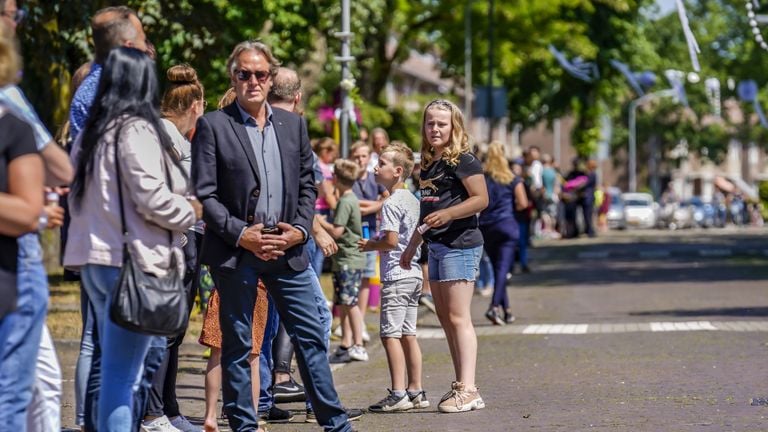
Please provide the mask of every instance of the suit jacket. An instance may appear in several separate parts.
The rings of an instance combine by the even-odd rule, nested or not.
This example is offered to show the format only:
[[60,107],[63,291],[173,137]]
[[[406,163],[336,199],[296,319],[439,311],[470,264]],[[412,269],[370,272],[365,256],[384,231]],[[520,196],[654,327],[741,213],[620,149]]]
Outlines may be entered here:
[[[197,195],[203,206],[203,216],[206,226],[201,262],[214,267],[235,268],[243,253],[251,253],[236,245],[243,228],[253,224],[253,212],[260,194],[260,181],[258,177],[257,160],[237,104],[233,103],[220,110],[206,114],[198,120],[192,144],[192,175]],[[274,107],[272,120],[280,152],[283,177],[283,207],[280,221],[303,228],[310,235],[316,196],[312,167],[312,152],[305,122],[300,116]],[[287,250],[284,258],[292,270],[301,271],[307,268],[308,260],[302,244]]]

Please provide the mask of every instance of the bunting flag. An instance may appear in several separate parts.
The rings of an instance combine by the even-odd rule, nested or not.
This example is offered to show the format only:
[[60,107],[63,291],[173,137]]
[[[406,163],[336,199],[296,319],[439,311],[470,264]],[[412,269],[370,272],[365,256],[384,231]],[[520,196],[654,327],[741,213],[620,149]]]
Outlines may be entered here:
[[636,94],[640,97],[644,96],[645,92],[638,81],[636,75],[630,70],[629,66],[617,60],[610,60],[610,64],[624,75],[627,80],[629,84],[634,90]]
[[752,103],[755,111],[758,116],[762,126],[768,128],[768,122],[763,111],[758,98],[758,88],[757,83],[753,80],[743,80],[745,81],[740,81],[737,87],[737,93],[740,99],[745,102]]
[[683,0],[676,0],[679,18],[681,23],[688,47],[689,53],[694,71],[699,72],[700,70],[700,65],[698,59],[698,54],[700,53],[700,49],[690,26],[687,16],[685,6]]
[[705,79],[705,84],[707,97],[712,109],[713,114],[718,117],[722,116],[721,115],[721,102],[720,81],[716,78],[711,78]]
[[664,72],[665,76],[670,84],[672,89],[675,90],[678,102],[684,106],[688,107],[687,95],[685,89],[684,83],[685,73],[681,71],[669,69]]
[[553,55],[561,66],[573,77],[588,83],[591,83],[597,80],[600,76],[597,65],[593,62],[584,62],[581,58],[577,57],[570,61],[566,58],[565,54],[557,50],[553,45],[549,45],[549,50]]

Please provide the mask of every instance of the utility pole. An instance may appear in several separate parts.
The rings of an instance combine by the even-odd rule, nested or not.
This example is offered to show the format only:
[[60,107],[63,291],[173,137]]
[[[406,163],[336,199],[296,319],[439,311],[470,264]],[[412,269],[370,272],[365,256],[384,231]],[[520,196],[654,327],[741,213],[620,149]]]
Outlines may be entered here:
[[350,0],[342,0],[342,15],[341,32],[336,32],[335,36],[342,40],[341,55],[334,58],[341,63],[342,69],[342,79],[340,84],[341,94],[340,130],[341,142],[341,157],[348,158],[350,138],[349,130],[350,114],[352,110],[352,102],[349,96],[349,92],[354,86],[354,80],[351,75],[350,64],[355,58],[351,56],[350,41],[353,35],[350,29]]
[[464,86],[465,90],[464,111],[467,123],[471,122],[472,116],[472,97],[473,93],[472,80],[472,47],[471,18],[471,8],[472,0],[466,0],[465,9],[465,48],[464,52],[465,58],[465,77]]
[[553,139],[554,143],[553,147],[554,159],[561,167],[565,166],[561,160],[561,118],[554,119],[553,130]]
[[652,93],[648,93],[641,97],[631,101],[629,105],[629,135],[628,152],[629,164],[628,168],[629,188],[629,192],[637,192],[637,160],[636,137],[636,111],[639,106],[652,99],[663,97],[676,97],[677,93],[675,89],[667,89]]
[[494,39],[494,26],[495,4],[495,0],[489,0],[488,21],[488,36],[489,42],[488,65],[487,92],[486,107],[488,119],[488,143],[492,142],[493,138],[493,128],[494,124],[492,91],[493,87]]

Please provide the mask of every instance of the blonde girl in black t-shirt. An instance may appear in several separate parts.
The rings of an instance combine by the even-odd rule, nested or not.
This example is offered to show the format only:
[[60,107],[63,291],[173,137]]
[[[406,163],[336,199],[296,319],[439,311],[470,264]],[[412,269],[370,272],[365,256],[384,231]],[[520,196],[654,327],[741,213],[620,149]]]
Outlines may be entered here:
[[434,100],[426,106],[423,114],[422,133],[420,188],[420,227],[414,234],[400,261],[402,268],[409,268],[411,260],[422,241],[427,241],[429,253],[428,263],[430,283],[438,317],[448,341],[456,376],[450,391],[443,396],[438,407],[440,412],[462,412],[485,408],[475,383],[477,340],[471,318],[470,306],[474,289],[474,283],[482,250],[483,239],[478,227],[477,214],[488,205],[488,197],[481,164],[470,152],[469,139],[464,127],[463,115],[455,104],[445,100]]

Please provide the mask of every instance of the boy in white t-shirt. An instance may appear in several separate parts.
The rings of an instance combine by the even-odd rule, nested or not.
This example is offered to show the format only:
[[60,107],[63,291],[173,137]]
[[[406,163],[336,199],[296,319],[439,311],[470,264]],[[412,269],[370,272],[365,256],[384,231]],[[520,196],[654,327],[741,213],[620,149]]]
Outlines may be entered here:
[[387,188],[391,195],[384,201],[381,212],[382,218],[379,238],[370,240],[361,239],[357,242],[361,251],[381,251],[381,277],[382,285],[380,336],[386,352],[391,378],[392,387],[387,397],[368,408],[372,412],[391,412],[404,411],[414,408],[425,408],[430,406],[421,384],[422,366],[422,355],[416,336],[416,320],[422,285],[422,273],[417,263],[418,255],[414,257],[411,269],[405,270],[399,264],[400,258],[417,226],[419,217],[419,202],[411,192],[404,187],[404,181],[409,177],[414,165],[413,152],[403,144],[395,144],[387,147],[381,152],[378,164],[374,171],[377,182]]

